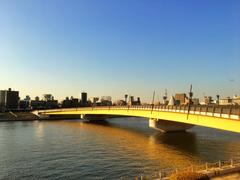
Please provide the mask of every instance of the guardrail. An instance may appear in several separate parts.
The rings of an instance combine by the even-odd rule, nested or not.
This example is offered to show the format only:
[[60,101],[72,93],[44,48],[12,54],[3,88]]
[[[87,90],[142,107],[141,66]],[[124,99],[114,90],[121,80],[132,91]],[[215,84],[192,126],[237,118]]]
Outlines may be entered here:
[[155,173],[151,175],[140,175],[135,177],[135,180],[151,179],[168,180],[171,175],[180,172],[193,172],[205,174],[211,177],[217,176],[221,174],[224,174],[224,172],[231,172],[231,170],[236,171],[236,172],[240,170],[240,159],[229,159],[231,160],[219,161],[211,163],[206,163],[199,165],[194,166],[192,165],[188,167],[182,168],[172,168],[164,169]]
[[49,112],[61,112],[72,111],[93,110],[145,110],[153,112],[154,111],[162,111],[173,112],[189,114],[195,114],[207,116],[219,117],[223,118],[239,120],[240,118],[240,106],[192,106],[194,105],[188,106],[171,106],[161,105],[157,106],[149,105],[144,106],[138,105],[140,106],[100,106],[86,107],[66,108],[48,110],[44,110],[38,111],[41,115],[42,112],[43,114]]

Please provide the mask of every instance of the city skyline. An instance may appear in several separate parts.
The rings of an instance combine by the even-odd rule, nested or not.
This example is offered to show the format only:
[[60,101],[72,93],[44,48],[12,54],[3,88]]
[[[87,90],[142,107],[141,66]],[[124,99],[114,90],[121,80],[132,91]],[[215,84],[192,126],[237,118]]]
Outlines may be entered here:
[[166,2],[162,1],[129,1],[114,2],[108,1],[53,1],[49,2],[41,1],[26,1],[0,1],[0,24],[1,28],[0,35],[0,73],[1,77],[0,84],[0,89],[6,89],[10,87],[21,92],[20,96],[29,95],[33,97],[47,93],[51,93],[58,99],[63,99],[68,96],[78,97],[81,91],[86,91],[91,96],[109,95],[116,99],[122,98],[125,93],[141,97],[143,101],[151,101],[153,90],[161,100],[166,88],[170,96],[180,92],[188,93],[190,84],[193,84],[194,95],[201,98],[205,95],[214,96],[219,93],[221,97],[240,95],[240,22],[240,2],[232,0],[227,2],[211,1],[194,2],[190,1],[170,1]]

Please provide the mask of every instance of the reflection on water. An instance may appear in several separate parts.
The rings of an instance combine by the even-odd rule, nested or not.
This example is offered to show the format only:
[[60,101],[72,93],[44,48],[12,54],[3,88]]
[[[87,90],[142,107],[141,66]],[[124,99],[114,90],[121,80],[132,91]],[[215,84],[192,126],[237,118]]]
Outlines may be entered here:
[[77,179],[81,178],[88,179],[101,179],[105,178],[110,179],[124,177],[132,177],[142,173],[150,174],[159,169],[171,167],[181,167],[199,163],[203,161],[214,161],[228,159],[232,157],[240,157],[240,135],[238,134],[200,127],[196,127],[185,133],[169,133],[165,134],[155,130],[148,128],[148,120],[141,118],[118,118],[105,121],[91,123],[79,121],[30,122],[0,123],[0,179],[25,179],[42,178],[61,179],[66,178]]
[[163,144],[168,145],[177,150],[178,151],[184,152],[187,154],[191,154],[195,156],[197,156],[198,155],[196,143],[196,134],[192,132],[174,132],[166,134],[158,133],[154,135],[153,135],[152,139],[153,139],[155,144]]

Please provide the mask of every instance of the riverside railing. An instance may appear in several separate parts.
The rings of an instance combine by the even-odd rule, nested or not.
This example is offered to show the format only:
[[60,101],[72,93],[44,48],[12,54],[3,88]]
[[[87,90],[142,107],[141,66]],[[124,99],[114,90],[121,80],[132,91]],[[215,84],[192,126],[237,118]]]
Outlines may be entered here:
[[218,117],[230,119],[240,120],[240,107],[239,105],[229,106],[206,106],[202,105],[196,106],[193,105],[189,106],[181,106],[183,105],[175,106],[161,105],[157,106],[149,105],[141,105],[135,106],[100,106],[84,107],[68,108],[64,108],[48,110],[43,110],[39,111],[40,115],[41,113],[56,112],[77,111],[88,110],[95,110],[93,111],[100,110],[139,110],[152,111],[150,112],[157,111],[162,111],[173,112],[189,114],[196,114],[200,115]]
[[224,172],[230,172],[231,170],[236,171],[236,172],[240,170],[240,159],[231,159],[229,160],[219,161],[211,163],[206,163],[198,165],[193,165],[183,168],[172,168],[164,169],[155,173],[151,175],[140,175],[135,177],[135,180],[146,180],[151,179],[168,180],[171,175],[180,172],[194,172],[198,173],[205,174],[212,177],[216,176],[220,174],[224,174]]

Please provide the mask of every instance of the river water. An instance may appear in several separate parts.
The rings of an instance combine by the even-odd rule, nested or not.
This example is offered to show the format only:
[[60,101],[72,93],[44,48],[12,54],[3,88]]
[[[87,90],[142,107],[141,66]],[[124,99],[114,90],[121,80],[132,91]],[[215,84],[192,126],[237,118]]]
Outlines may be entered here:
[[151,174],[161,169],[168,168],[178,168],[197,164],[208,161],[209,162],[234,158],[240,158],[240,134],[201,127],[195,127],[184,133],[162,133],[156,130],[149,128],[147,119],[141,118],[117,118],[97,123],[90,123],[76,120],[68,121],[0,122],[0,179],[85,179],[118,179],[122,177],[132,178],[140,174]]

